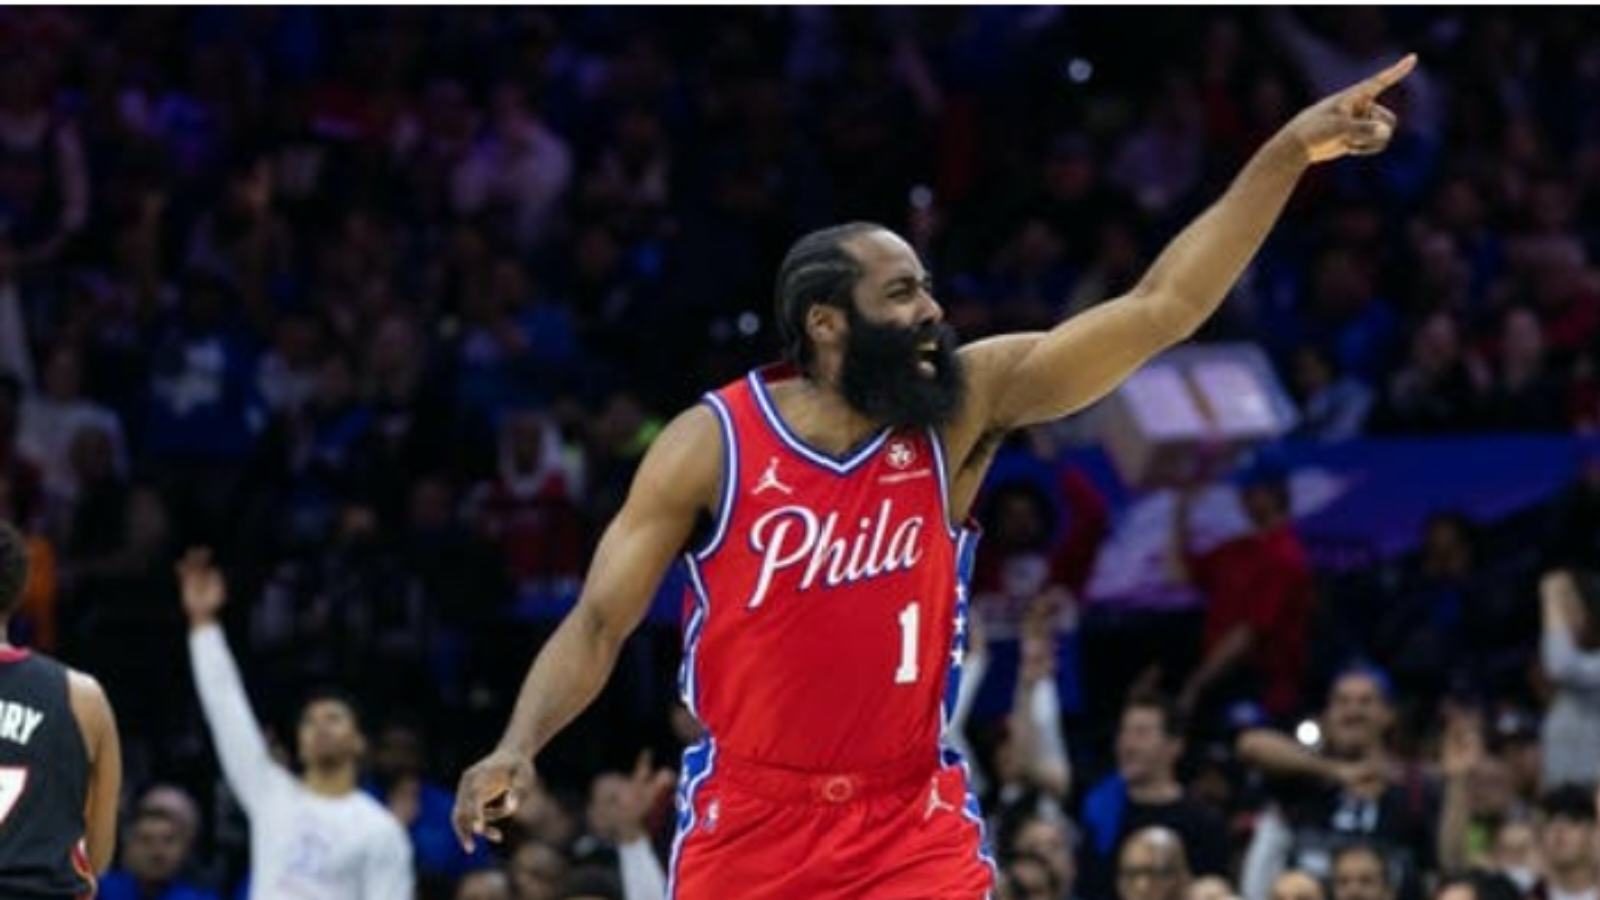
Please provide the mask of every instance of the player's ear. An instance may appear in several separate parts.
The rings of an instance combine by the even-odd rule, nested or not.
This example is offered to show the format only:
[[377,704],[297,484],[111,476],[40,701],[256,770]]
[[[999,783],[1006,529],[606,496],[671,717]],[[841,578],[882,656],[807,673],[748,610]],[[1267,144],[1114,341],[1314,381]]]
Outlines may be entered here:
[[814,347],[841,345],[847,332],[847,316],[843,309],[828,303],[814,303],[807,309],[806,320],[806,332]]

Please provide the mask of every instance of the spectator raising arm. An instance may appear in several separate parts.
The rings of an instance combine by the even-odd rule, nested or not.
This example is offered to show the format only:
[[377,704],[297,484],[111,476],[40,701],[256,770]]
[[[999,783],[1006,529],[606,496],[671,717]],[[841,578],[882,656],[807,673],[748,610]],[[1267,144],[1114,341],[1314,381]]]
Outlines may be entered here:
[[247,694],[217,618],[225,600],[225,588],[221,573],[211,566],[207,549],[191,549],[176,566],[184,607],[190,625],[189,644],[194,682],[225,778],[247,814],[253,814],[269,793],[286,787],[293,778],[274,761],[253,714]]

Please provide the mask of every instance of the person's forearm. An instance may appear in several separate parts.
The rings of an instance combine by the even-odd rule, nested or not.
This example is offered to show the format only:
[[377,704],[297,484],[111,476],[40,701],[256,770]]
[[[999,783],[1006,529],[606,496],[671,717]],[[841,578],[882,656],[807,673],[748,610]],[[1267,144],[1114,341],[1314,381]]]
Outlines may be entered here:
[[1278,774],[1306,776],[1332,782],[1337,780],[1338,774],[1333,761],[1306,750],[1291,738],[1271,730],[1258,728],[1244,732],[1238,739],[1237,750],[1240,757],[1247,763]]
[[1281,132],[1267,141],[1251,158],[1222,197],[1169,243],[1132,292],[1148,299],[1150,315],[1161,331],[1176,338],[1189,335],[1217,310],[1276,222],[1309,162],[1305,148],[1290,135]]
[[1467,862],[1467,834],[1469,823],[1468,805],[1466,799],[1467,785],[1464,777],[1448,777],[1446,781],[1437,837],[1437,852],[1441,871],[1461,871]]
[[614,634],[602,617],[581,604],[564,620],[538,654],[523,683],[512,715],[499,746],[527,756],[537,754],[549,740],[591,703],[604,686],[614,666],[623,634]]

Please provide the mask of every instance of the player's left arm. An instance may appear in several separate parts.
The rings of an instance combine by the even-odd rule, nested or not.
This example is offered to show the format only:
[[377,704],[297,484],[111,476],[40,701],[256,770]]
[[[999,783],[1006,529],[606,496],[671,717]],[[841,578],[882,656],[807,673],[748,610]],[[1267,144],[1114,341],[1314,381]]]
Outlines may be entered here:
[[122,762],[119,736],[113,711],[103,690],[94,677],[72,670],[69,674],[69,702],[80,727],[90,759],[90,774],[85,806],[85,845],[94,874],[106,872],[115,856],[117,811],[122,779]]
[[967,345],[961,352],[969,375],[971,415],[979,420],[974,434],[987,434],[1052,420],[1076,411],[1105,395],[1151,357],[1189,336],[1218,308],[1279,217],[1300,176],[1312,164],[1346,156],[1378,153],[1387,145],[1396,123],[1395,115],[1376,101],[1381,93],[1402,79],[1415,65],[1415,56],[1408,56],[1387,69],[1302,111],[1259,148],[1220,199],[1186,228],[1164,250],[1130,292],[1065,321],[1048,331],[1004,335]]

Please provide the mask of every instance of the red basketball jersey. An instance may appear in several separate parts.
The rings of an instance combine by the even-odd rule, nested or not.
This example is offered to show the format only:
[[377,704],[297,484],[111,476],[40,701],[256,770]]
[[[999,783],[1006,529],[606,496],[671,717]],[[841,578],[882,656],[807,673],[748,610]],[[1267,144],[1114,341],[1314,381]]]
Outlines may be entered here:
[[964,572],[969,571],[977,534],[950,526],[943,450],[933,430],[884,429],[841,459],[806,445],[781,419],[766,385],[796,375],[790,366],[768,366],[705,396],[722,428],[724,461],[720,506],[708,541],[686,556],[691,588],[685,602],[685,656],[679,682],[685,701],[709,731],[709,752],[800,770],[835,772],[873,769],[925,754],[930,761],[940,760],[940,733],[953,698],[965,636]]

